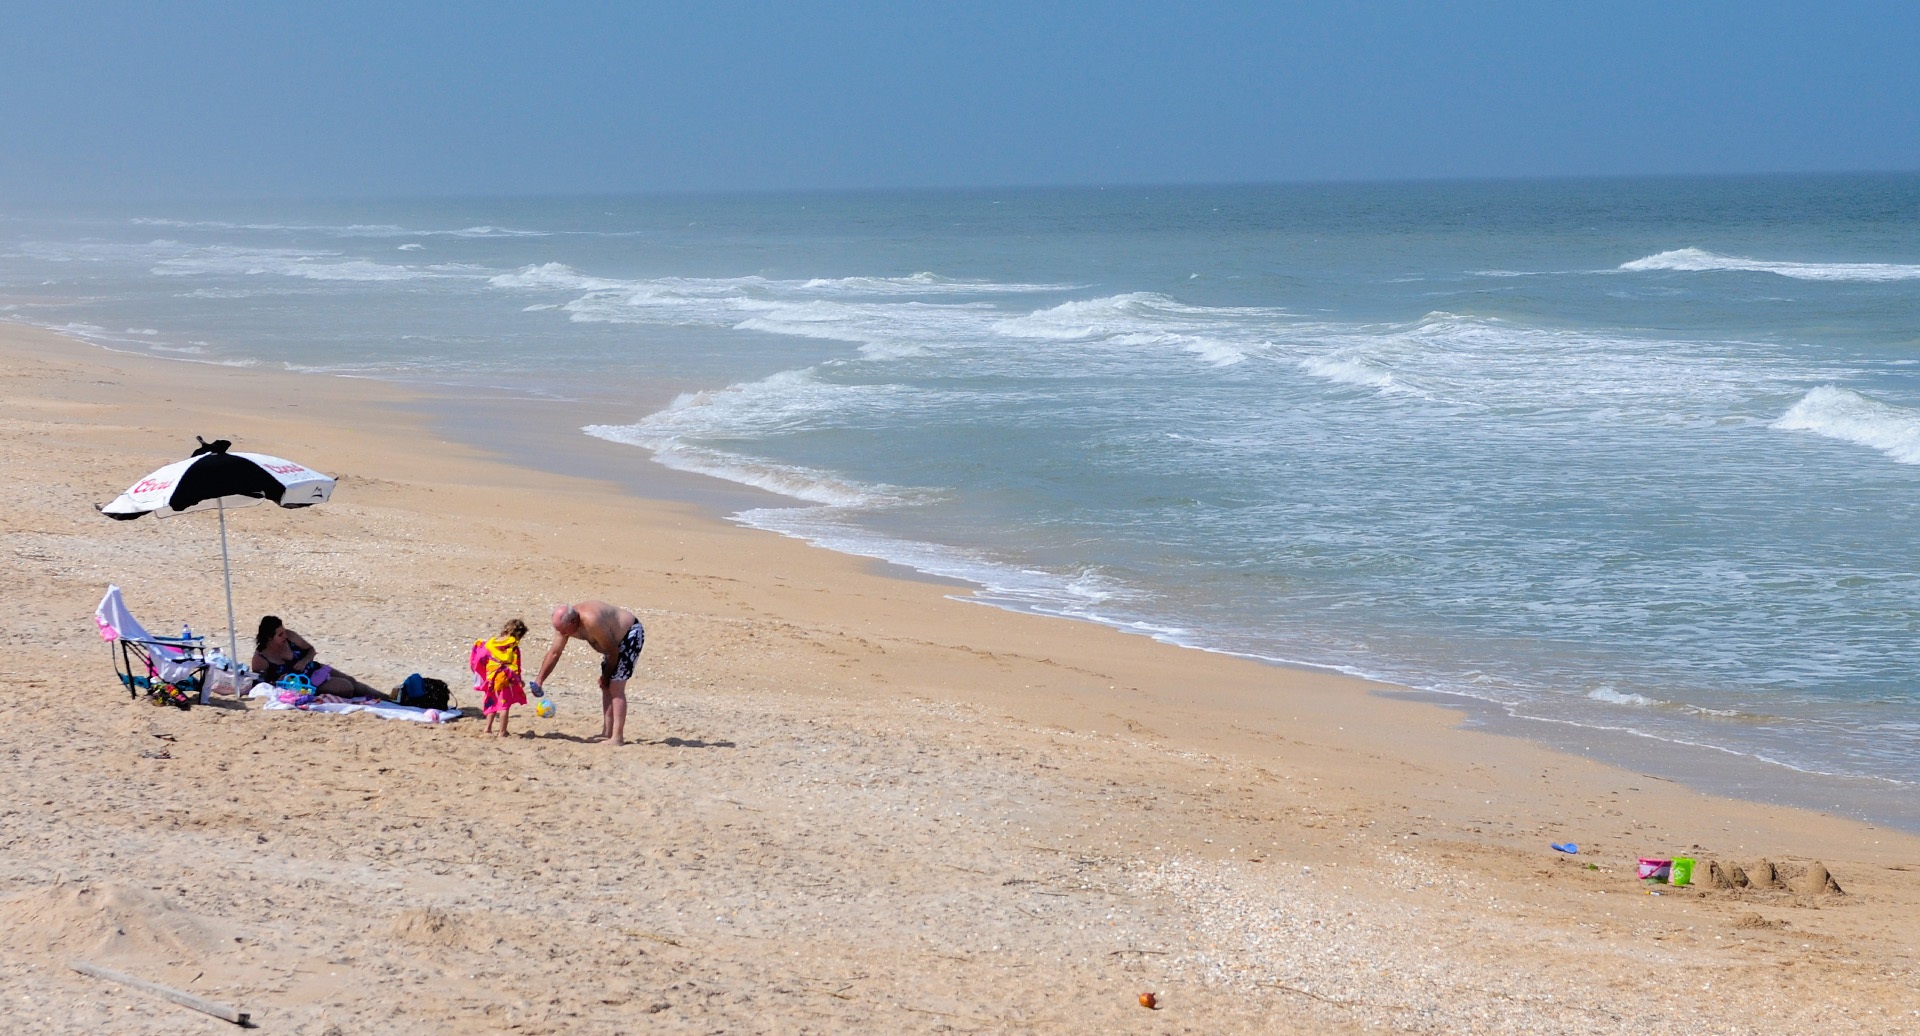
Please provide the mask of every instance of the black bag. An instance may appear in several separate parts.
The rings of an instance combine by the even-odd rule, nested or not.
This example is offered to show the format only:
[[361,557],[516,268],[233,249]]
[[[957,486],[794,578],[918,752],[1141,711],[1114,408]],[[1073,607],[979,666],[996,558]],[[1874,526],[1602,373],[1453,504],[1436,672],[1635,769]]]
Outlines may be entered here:
[[417,673],[409,676],[399,689],[397,704],[424,709],[447,710],[450,705],[450,693],[448,685],[442,680],[424,677]]

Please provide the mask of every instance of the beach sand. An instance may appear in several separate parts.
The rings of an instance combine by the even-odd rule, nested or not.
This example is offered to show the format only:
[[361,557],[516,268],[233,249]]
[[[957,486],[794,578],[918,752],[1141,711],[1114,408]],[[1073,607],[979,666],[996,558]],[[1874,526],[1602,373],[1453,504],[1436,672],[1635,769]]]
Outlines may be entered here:
[[[442,438],[407,387],[126,356],[26,328],[0,326],[0,541],[4,580],[0,987],[9,1032],[203,1032],[226,1023],[68,969],[79,958],[247,1009],[263,1030],[286,1033],[965,1032],[1898,1033],[1920,1031],[1920,838],[1816,813],[1711,797],[1670,782],[1462,725],[1456,710],[1390,697],[1359,681],[1186,650],[1094,626],[979,607],[954,588],[911,579],[602,482],[544,473]],[[649,630],[623,749],[586,741],[600,727],[593,657],[576,644],[551,683],[558,716],[515,715],[513,739],[486,738],[473,718],[438,727],[217,704],[183,712],[128,700],[90,617],[108,582],[153,629],[224,630],[218,524],[212,514],[114,523],[93,512],[145,472],[185,454],[196,434],[303,461],[341,478],[332,503],[302,512],[260,506],[228,516],[242,643],[261,613],[281,614],[333,664],[383,687],[414,671],[446,679],[467,706],[466,647],[516,615],[534,625],[528,654],[544,650],[549,605],[592,595],[633,607]],[[1645,891],[1633,872],[1638,855],[1777,865],[1786,887]],[[1817,860],[1845,892],[1791,888]]]

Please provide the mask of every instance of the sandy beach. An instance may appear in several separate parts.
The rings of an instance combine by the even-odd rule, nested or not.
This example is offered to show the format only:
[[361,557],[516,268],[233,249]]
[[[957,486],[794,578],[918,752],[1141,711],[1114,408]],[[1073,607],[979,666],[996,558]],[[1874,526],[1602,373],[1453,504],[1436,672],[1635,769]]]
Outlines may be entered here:
[[[965,1032],[1320,1033],[1902,1033],[1920,1031],[1920,837],[1831,816],[1734,800],[1462,725],[1457,711],[1383,695],[1365,682],[1172,647],[1094,626],[980,607],[955,588],[914,580],[602,481],[545,473],[437,435],[418,394],[394,384],[147,359],[0,324],[0,539],[6,548],[4,698],[0,993],[11,1033],[202,1032],[225,1023],[68,969],[79,958],[247,1009],[262,1030],[283,1033]],[[109,582],[153,629],[225,630],[217,522],[209,515],[113,523],[93,512],[141,475],[186,453],[196,434],[303,461],[341,479],[331,503],[304,512],[257,506],[229,516],[235,593],[243,642],[261,613],[281,614],[334,664],[381,687],[415,671],[445,679],[469,707],[466,647],[516,615],[534,625],[528,652],[544,650],[551,603],[595,596],[634,608],[649,631],[623,748],[601,745],[593,656],[576,645],[551,683],[558,716],[515,715],[513,739],[487,739],[473,718],[439,726],[263,710],[227,700],[186,712],[128,700],[90,617]],[[1777,883],[1648,891],[1634,876],[1636,857],[1679,855],[1779,876]],[[1806,882],[1818,862],[1842,891]]]

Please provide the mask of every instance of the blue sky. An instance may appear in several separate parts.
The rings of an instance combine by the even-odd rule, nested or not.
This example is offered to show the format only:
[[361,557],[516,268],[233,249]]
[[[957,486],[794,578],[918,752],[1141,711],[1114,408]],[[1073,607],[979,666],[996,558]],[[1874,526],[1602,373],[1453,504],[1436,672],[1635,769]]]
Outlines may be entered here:
[[806,3],[81,3],[7,4],[0,37],[0,198],[115,200],[1220,182],[1920,169],[1920,5],[1897,3],[1365,3]]

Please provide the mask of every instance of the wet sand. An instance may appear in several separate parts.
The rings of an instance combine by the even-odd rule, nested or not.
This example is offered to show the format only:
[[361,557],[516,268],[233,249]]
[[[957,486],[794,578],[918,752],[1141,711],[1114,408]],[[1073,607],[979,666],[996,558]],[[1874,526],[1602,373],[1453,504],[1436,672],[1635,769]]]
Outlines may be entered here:
[[[12,1032],[199,1032],[218,1021],[66,969],[76,957],[250,1009],[261,1028],[281,1032],[1138,1032],[1893,1033],[1920,1029],[1920,838],[1854,821],[1702,794],[1657,778],[1460,725],[1460,713],[1344,679],[1174,648],[1102,628],[976,606],[956,591],[725,522],[645,486],[534,470],[438,434],[427,403],[398,385],[149,360],[0,324],[0,537],[9,566],[0,687],[7,700],[0,986]],[[551,602],[597,595],[635,608],[649,631],[623,749],[589,742],[599,725],[592,658],[576,646],[553,681],[558,717],[514,716],[515,738],[487,739],[472,719],[436,727],[217,704],[184,712],[132,701],[118,688],[90,615],[109,581],[151,627],[225,634],[217,523],[210,514],[112,523],[92,512],[143,473],[184,454],[196,433],[296,459],[341,477],[333,502],[304,512],[256,507],[229,515],[241,630],[271,611],[317,642],[323,659],[383,687],[416,670],[463,688],[466,646],[516,615],[540,629]],[[1781,885],[1646,891],[1632,873],[1641,854],[1779,866]],[[1819,861],[1845,892],[1793,887]]]

